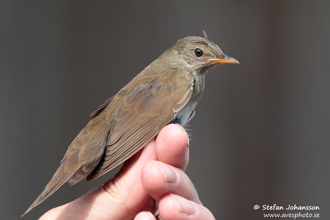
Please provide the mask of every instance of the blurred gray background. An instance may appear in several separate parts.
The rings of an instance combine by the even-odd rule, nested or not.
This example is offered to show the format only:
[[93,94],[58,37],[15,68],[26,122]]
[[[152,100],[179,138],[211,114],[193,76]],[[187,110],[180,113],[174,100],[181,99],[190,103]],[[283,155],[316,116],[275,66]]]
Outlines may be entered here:
[[[1,174],[0,191],[1,219],[17,219],[40,193],[55,171],[69,144],[88,121],[90,113],[122,87],[146,66],[177,40],[189,35],[202,35],[202,30],[206,31],[209,38],[218,44],[225,53],[238,59],[241,65],[224,65],[208,72],[204,97],[197,109],[197,114],[188,127],[192,135],[190,164],[187,172],[194,183],[205,206],[209,208],[217,219],[236,220],[264,219],[262,210],[253,210],[254,205],[310,205],[319,206],[321,219],[330,219],[330,178],[329,174],[330,138],[330,73],[329,69],[330,47],[330,1],[309,1],[220,0],[214,1],[14,1],[1,1],[0,6],[0,146],[0,170]],[[89,183],[83,182],[73,187],[66,185],[23,219],[35,219],[50,208],[69,202],[112,177],[114,171],[97,180]]]

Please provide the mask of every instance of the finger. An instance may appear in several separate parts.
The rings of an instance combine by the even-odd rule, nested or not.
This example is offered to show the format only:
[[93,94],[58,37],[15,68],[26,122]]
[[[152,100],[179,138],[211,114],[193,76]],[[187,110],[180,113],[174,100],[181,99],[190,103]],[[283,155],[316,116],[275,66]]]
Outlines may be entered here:
[[156,219],[152,213],[150,212],[141,212],[133,219],[136,220],[156,220]]
[[188,176],[184,172],[183,170],[177,168],[161,162],[157,161],[150,161],[144,166],[142,173],[142,184],[146,192],[150,195],[156,200],[159,201],[161,197],[167,194],[171,193],[179,195],[193,201],[197,203],[201,203],[195,188]]
[[171,165],[179,168],[185,170],[188,164],[189,160],[189,147],[188,149],[189,142],[189,138],[186,132],[180,125],[176,124],[171,124],[162,129],[158,136],[156,140],[156,152],[158,160]]
[[199,219],[208,220],[215,220],[214,216],[212,214],[207,208],[200,204],[191,201],[178,195],[172,194],[171,194],[164,196],[159,202],[159,208],[160,214],[163,220],[178,220],[176,219],[185,220],[201,220]]

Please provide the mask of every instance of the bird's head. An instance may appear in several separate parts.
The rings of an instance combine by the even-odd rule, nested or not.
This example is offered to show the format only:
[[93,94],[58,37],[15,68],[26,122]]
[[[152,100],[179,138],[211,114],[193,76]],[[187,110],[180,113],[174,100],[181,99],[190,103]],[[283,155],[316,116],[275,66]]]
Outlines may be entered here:
[[189,36],[182,39],[178,40],[176,44],[175,44],[170,48],[171,52],[175,54],[174,59],[176,59],[175,63],[179,63],[182,67],[182,64],[188,68],[188,69],[202,73],[206,73],[209,69],[221,64],[238,64],[239,62],[235,59],[224,54],[217,44],[214,43],[206,38],[197,36]]

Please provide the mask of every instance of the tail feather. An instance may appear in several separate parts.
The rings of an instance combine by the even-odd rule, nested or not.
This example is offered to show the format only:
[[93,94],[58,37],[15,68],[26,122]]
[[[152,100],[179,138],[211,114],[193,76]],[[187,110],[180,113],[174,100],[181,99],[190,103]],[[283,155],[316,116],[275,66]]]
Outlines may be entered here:
[[76,170],[71,171],[73,172],[67,173],[65,174],[67,175],[62,175],[65,173],[63,172],[65,161],[63,161],[58,169],[44,189],[41,193],[36,199],[24,213],[21,217],[22,217],[29,212],[35,207],[41,203],[49,197],[55,192],[71,178],[74,174]]

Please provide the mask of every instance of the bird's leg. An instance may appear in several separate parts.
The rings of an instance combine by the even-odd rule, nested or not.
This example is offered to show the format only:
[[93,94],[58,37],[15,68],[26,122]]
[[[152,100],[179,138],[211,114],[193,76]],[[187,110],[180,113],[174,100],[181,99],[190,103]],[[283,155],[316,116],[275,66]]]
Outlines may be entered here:
[[158,203],[155,199],[155,204],[154,215],[157,220],[162,220],[161,216],[160,215]]

